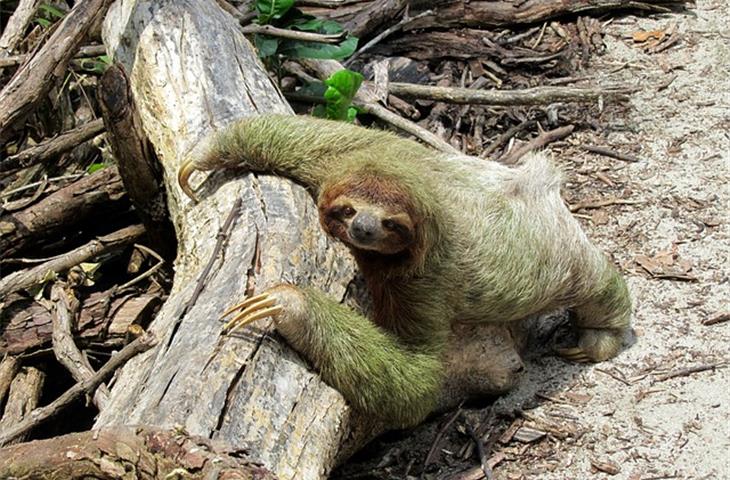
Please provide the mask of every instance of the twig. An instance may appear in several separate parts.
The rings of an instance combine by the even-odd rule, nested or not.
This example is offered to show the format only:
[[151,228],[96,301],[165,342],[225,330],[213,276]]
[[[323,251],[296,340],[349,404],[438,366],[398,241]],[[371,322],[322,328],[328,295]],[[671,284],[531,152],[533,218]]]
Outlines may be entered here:
[[476,447],[478,456],[480,461],[480,465],[486,479],[488,480],[492,480],[493,476],[493,472],[488,463],[487,453],[481,440],[467,421],[465,424],[466,430],[469,435],[472,439]]
[[347,31],[335,34],[323,34],[278,28],[270,25],[265,25],[251,24],[241,28],[242,32],[246,34],[262,34],[274,37],[288,39],[328,44],[336,44],[342,42],[348,35]]
[[0,172],[4,172],[24,168],[41,163],[59,154],[69,150],[94,137],[105,130],[103,120],[99,118],[71,130],[62,133],[53,138],[44,141],[7,158],[0,163]]
[[163,266],[165,262],[163,258],[153,250],[149,248],[139,244],[135,244],[134,247],[147,253],[159,261],[155,265],[143,273],[122,285],[118,287],[118,291],[124,290],[124,289],[129,287],[150,276]]
[[111,357],[109,361],[96,372],[92,377],[77,383],[65,392],[54,401],[46,406],[33,410],[27,418],[0,433],[0,447],[27,432],[57,414],[81,396],[95,389],[111,375],[117,369],[137,354],[148,350],[156,345],[157,341],[153,333],[149,332],[133,341]]
[[580,202],[569,207],[570,211],[574,213],[583,209],[594,209],[614,205],[634,205],[644,203],[643,201],[639,200],[632,200],[615,198],[611,198],[606,200],[594,201]]
[[[79,59],[102,56],[106,54],[105,45],[90,45],[81,47],[73,57],[73,59]],[[22,63],[29,58],[30,55],[26,54],[17,55],[9,56],[4,58],[0,57],[0,68],[18,65]]]
[[572,124],[567,126],[561,127],[545,132],[541,133],[536,137],[510,152],[506,153],[496,161],[509,165],[515,165],[523,156],[531,151],[541,148],[548,144],[566,137],[572,133],[575,127]]
[[112,0],[88,0],[81,2],[77,2],[68,14],[62,19],[54,32],[32,58],[20,68],[0,92],[0,141],[5,139],[10,126],[30,113],[36,105],[56,83],[57,76],[64,74],[67,64],[99,16],[104,14]]
[[516,135],[516,134],[533,126],[537,123],[535,120],[527,120],[517,125],[511,127],[497,138],[497,139],[481,152],[480,157],[483,158],[487,158],[496,150]]
[[[57,281],[51,288],[51,301],[53,302],[52,317],[53,328],[52,333],[52,341],[53,349],[56,359],[68,370],[75,381],[80,382],[93,378],[94,371],[88,361],[77,347],[73,339],[72,329],[73,319],[78,314],[79,300],[69,301],[69,296],[65,290],[65,285]],[[103,411],[109,400],[109,393],[105,385],[101,384],[93,393],[93,400],[99,411]]]
[[[443,140],[431,132],[404,118],[392,112],[378,103],[378,97],[374,91],[374,87],[365,81],[356,94],[353,103],[360,108],[399,129],[416,137],[426,144],[436,149],[452,155],[457,155],[461,153]],[[344,67],[338,62],[333,60],[315,60],[303,59],[301,63],[316,73],[319,78],[323,80]]]
[[438,447],[444,435],[455,421],[461,416],[462,410],[463,401],[459,406],[456,411],[449,419],[444,425],[437,433],[425,459],[423,468],[425,469],[427,467],[433,462],[433,458]]
[[137,240],[144,232],[144,228],[140,225],[133,225],[93,240],[88,243],[54,259],[26,270],[18,271],[0,279],[0,298],[19,290],[26,288],[43,281],[48,272],[60,272],[65,271],[78,264],[98,256],[123,247]]
[[713,325],[725,322],[730,321],[730,312],[722,312],[714,316],[707,318],[702,321],[702,324],[706,326]]
[[620,382],[627,386],[631,386],[630,382],[624,378],[619,377],[619,376],[612,372],[600,368],[596,368],[593,370],[603,373]]
[[361,55],[372,48],[384,39],[396,32],[400,30],[405,26],[414,21],[425,16],[433,14],[432,10],[427,10],[418,14],[414,17],[410,17],[408,13],[408,8],[407,6],[402,18],[398,23],[386,29],[374,37],[357,51],[342,64],[347,67],[352,64],[353,61]]
[[636,162],[640,162],[640,159],[632,155],[621,153],[611,149],[604,147],[592,145],[581,144],[580,147],[587,151],[619,160],[636,163]]
[[558,102],[595,102],[601,99],[605,100],[626,101],[631,90],[627,88],[619,89],[584,88],[572,87],[549,87],[545,86],[519,90],[502,91],[498,90],[482,90],[454,87],[443,87],[394,82],[390,82],[388,92],[399,96],[421,98],[449,103],[503,106],[526,105],[545,105]]
[[45,183],[49,183],[68,180],[76,180],[86,175],[85,171],[84,173],[73,174],[49,178],[44,180],[33,182],[17,188],[0,193],[0,198],[5,198],[24,191],[38,187]]
[[692,374],[706,371],[724,367],[726,365],[714,363],[712,364],[705,364],[692,367],[685,368],[663,375],[657,377],[653,382],[659,382],[664,381],[675,378],[680,377],[688,376]]

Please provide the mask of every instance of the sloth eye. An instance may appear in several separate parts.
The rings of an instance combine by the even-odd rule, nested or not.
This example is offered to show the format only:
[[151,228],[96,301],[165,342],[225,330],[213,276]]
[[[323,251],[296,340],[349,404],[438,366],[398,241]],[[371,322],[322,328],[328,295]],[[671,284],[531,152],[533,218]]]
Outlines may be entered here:
[[354,208],[350,207],[351,206],[346,206],[341,209],[341,213],[345,218],[349,218],[353,216],[356,212],[355,212]]
[[394,230],[397,226],[397,225],[393,220],[385,219],[382,224],[384,228],[390,230]]

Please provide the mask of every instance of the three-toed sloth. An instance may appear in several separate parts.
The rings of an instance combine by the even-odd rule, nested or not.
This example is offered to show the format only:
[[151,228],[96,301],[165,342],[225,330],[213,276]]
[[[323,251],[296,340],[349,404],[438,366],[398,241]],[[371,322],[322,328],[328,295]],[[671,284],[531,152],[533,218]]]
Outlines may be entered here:
[[617,355],[630,324],[631,304],[626,282],[609,260],[590,242],[560,197],[560,174],[543,154],[532,155],[516,168],[467,156],[447,155],[387,132],[306,117],[272,115],[244,119],[215,134],[204,153],[187,161],[180,170],[180,186],[194,199],[188,180],[192,171],[234,167],[286,176],[307,186],[317,199],[321,225],[328,234],[349,246],[368,285],[374,306],[371,320],[313,289],[279,284],[233,308],[240,312],[228,327],[236,327],[265,316],[273,316],[278,332],[317,369],[324,381],[337,388],[354,407],[397,428],[417,424],[436,407],[446,375],[445,356],[453,330],[473,324],[511,322],[564,306],[573,310],[578,337],[578,345],[558,351],[567,359],[598,362]]

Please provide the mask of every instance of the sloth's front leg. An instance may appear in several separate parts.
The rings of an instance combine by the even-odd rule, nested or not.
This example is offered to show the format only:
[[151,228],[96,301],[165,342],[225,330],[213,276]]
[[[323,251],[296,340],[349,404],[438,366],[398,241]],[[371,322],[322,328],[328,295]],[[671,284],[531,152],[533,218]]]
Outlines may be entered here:
[[398,337],[379,328],[363,316],[314,289],[302,289],[288,285],[279,285],[231,307],[225,314],[239,312],[223,329],[229,332],[261,318],[272,317],[278,330],[293,348],[309,360],[318,371],[324,381],[339,391],[356,409],[386,422],[393,428],[402,428],[415,425],[425,418],[436,406],[442,380],[442,352],[430,346],[421,348],[403,344]]

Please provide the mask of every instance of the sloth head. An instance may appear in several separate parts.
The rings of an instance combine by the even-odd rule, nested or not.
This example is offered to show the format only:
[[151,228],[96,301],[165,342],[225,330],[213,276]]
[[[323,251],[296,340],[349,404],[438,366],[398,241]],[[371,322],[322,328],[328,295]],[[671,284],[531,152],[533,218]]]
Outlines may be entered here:
[[415,247],[418,240],[419,221],[408,196],[392,181],[374,176],[360,174],[350,177],[324,189],[320,196],[319,207],[320,221],[323,227],[329,234],[355,249],[390,255],[407,251]]

